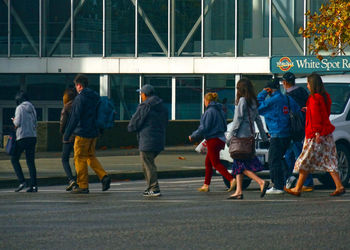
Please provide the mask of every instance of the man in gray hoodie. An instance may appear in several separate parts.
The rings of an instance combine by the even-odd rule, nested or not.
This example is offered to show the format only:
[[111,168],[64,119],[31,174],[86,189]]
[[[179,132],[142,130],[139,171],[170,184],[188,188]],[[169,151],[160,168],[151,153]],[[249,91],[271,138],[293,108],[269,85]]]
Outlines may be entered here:
[[28,97],[26,93],[22,91],[17,93],[15,98],[17,105],[18,105],[15,112],[15,116],[12,120],[14,125],[16,129],[16,145],[13,153],[11,157],[11,161],[16,174],[20,184],[14,192],[18,192],[26,187],[26,183],[21,166],[19,160],[21,155],[23,151],[26,151],[26,160],[30,175],[31,181],[29,189],[27,189],[27,192],[37,192],[37,183],[36,176],[35,157],[36,135],[36,128],[37,118],[36,111],[34,107],[29,101]]
[[143,168],[148,187],[143,194],[146,197],[153,197],[161,195],[157,177],[157,168],[154,162],[154,160],[160,152],[164,149],[165,141],[165,133],[168,120],[168,110],[164,107],[163,102],[159,97],[154,95],[154,86],[147,84],[137,91],[141,94],[142,103],[138,107],[135,113],[130,120],[128,127],[128,132],[137,132],[137,137],[139,144],[140,155],[142,160]]

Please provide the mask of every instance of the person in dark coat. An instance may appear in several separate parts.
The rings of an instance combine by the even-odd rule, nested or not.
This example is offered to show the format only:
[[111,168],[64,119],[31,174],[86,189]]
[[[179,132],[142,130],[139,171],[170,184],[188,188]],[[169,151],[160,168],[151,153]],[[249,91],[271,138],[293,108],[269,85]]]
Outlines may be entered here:
[[[63,167],[68,179],[68,186],[66,187],[66,191],[71,191],[73,187],[77,186],[75,179],[73,176],[71,168],[69,162],[70,155],[73,150],[75,137],[74,134],[70,137],[68,142],[63,141],[62,150],[62,159],[61,157]],[[72,106],[74,99],[76,95],[76,91],[73,88],[69,88],[65,90],[63,97],[63,103],[64,105],[61,111],[60,122],[60,133],[63,135],[70,118],[72,110]]]
[[144,174],[147,184],[147,188],[143,194],[146,197],[155,197],[161,195],[157,175],[157,168],[154,161],[160,152],[164,149],[166,128],[168,121],[168,110],[164,107],[162,99],[155,95],[155,91],[153,85],[146,84],[140,89],[136,91],[140,92],[142,101],[139,105],[135,113],[132,117],[128,125],[128,132],[137,132],[137,136]]

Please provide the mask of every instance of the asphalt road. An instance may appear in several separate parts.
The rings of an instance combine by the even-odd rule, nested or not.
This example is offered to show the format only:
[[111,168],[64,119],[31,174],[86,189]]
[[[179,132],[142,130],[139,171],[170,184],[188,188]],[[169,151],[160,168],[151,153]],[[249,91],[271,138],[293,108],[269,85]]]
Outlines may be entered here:
[[314,192],[304,194],[299,198],[288,195],[270,196],[260,199],[258,187],[254,182],[244,193],[244,200],[238,201],[226,200],[227,195],[221,177],[214,177],[210,193],[200,193],[195,190],[203,183],[203,178],[161,179],[162,196],[158,198],[144,198],[141,194],[145,187],[144,181],[136,181],[114,182],[110,191],[102,192],[100,184],[91,184],[89,195],[74,195],[64,191],[64,186],[39,187],[39,193],[16,193],[7,189],[0,190],[0,249],[350,249],[350,194],[339,197],[328,197],[331,190],[318,186]]

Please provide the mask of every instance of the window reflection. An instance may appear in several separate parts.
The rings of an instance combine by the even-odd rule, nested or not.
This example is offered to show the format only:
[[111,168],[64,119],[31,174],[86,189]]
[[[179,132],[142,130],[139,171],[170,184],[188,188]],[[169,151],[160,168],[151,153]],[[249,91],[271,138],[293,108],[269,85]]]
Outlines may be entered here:
[[180,77],[176,79],[176,119],[198,119],[201,117],[202,109],[202,79],[198,77]]

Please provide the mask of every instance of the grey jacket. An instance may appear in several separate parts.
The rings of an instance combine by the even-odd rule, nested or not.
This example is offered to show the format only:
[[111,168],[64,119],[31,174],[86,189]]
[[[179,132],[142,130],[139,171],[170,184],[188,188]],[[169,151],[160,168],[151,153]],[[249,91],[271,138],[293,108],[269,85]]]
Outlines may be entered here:
[[37,136],[36,131],[37,121],[37,117],[36,112],[34,107],[30,102],[26,101],[18,105],[15,112],[15,117],[13,121],[13,122],[16,127],[16,140],[19,140],[23,138],[31,137],[35,137]]
[[[248,105],[246,99],[243,97],[241,97],[238,104],[235,108],[235,112],[233,121],[232,126],[228,126],[227,137],[227,141],[228,143],[233,136],[240,138],[245,137],[249,137],[252,135],[250,125],[248,114]],[[252,123],[252,129],[255,134],[255,130],[254,121],[255,121],[259,130],[261,136],[264,141],[267,141],[267,137],[260,117],[258,112],[257,105],[253,104],[249,109],[250,115],[250,120]]]

